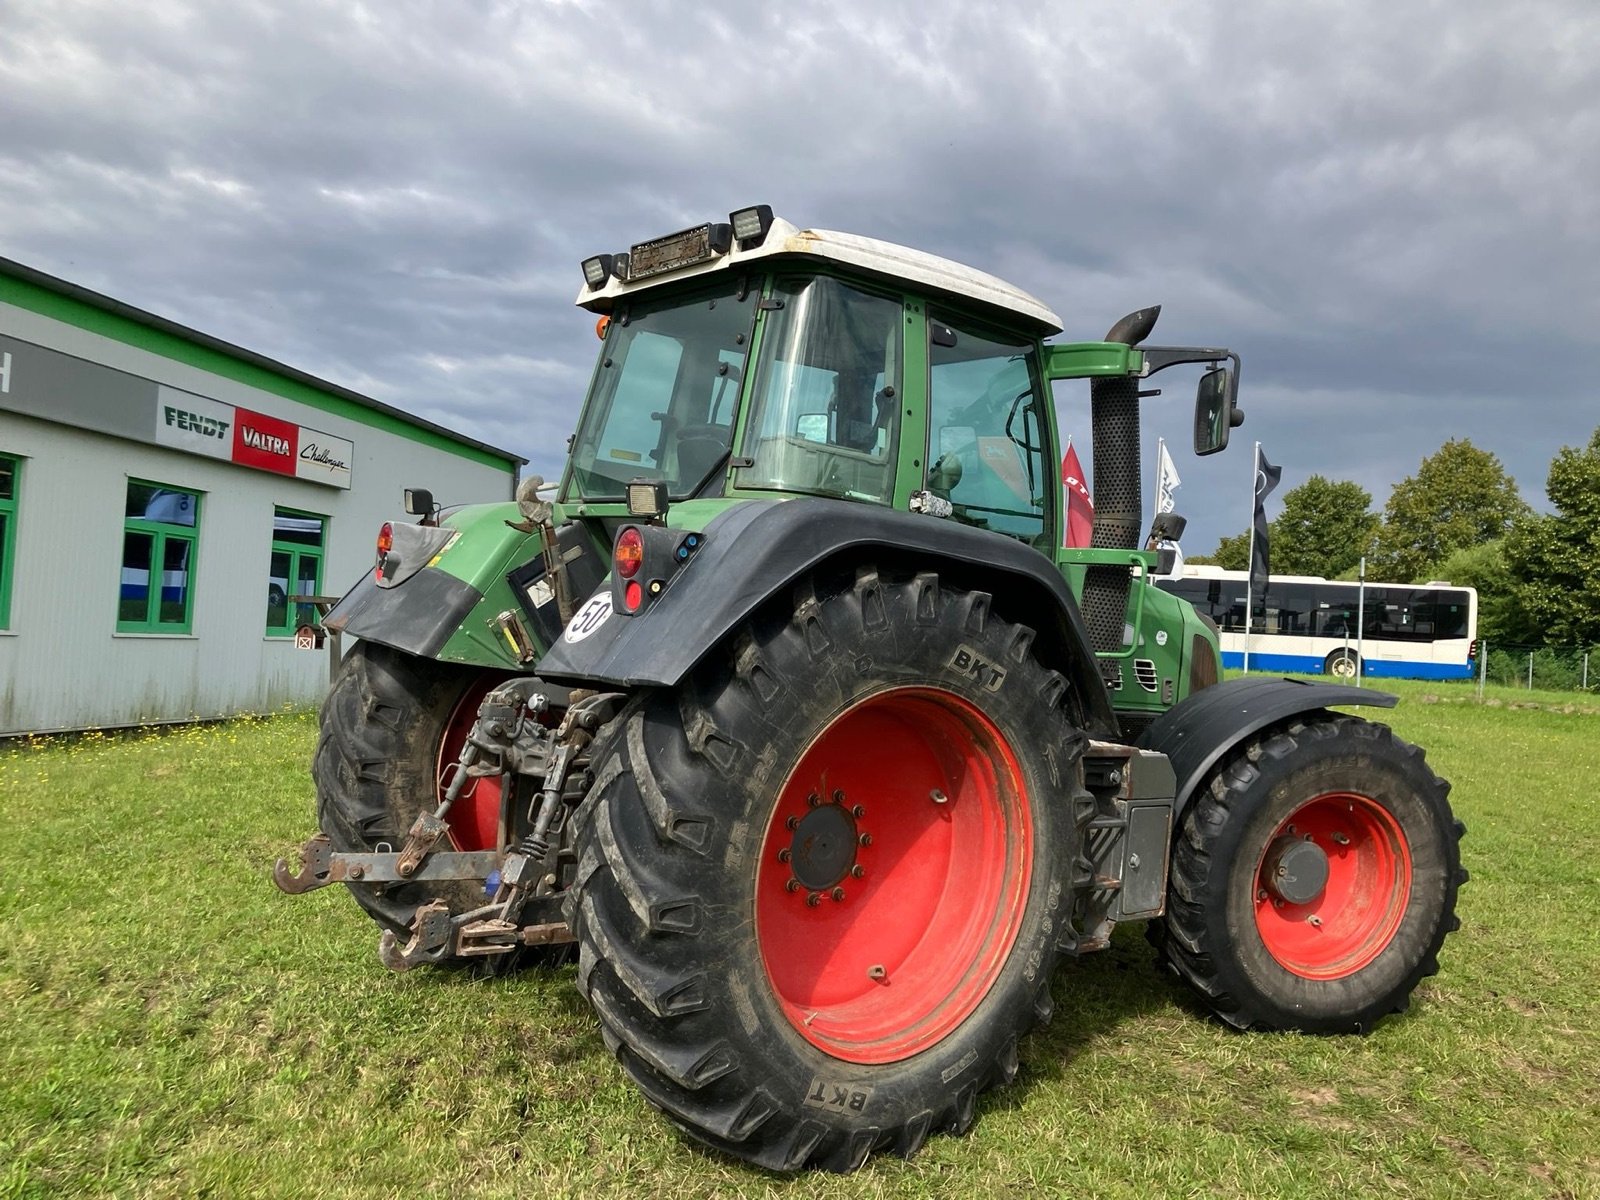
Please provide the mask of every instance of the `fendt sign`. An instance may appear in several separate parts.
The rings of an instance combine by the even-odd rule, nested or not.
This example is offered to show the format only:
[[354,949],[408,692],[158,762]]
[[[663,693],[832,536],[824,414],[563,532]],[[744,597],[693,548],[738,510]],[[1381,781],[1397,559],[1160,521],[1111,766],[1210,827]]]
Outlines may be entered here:
[[279,418],[201,396],[13,338],[0,336],[0,407],[41,418],[334,487],[350,489],[353,442]]

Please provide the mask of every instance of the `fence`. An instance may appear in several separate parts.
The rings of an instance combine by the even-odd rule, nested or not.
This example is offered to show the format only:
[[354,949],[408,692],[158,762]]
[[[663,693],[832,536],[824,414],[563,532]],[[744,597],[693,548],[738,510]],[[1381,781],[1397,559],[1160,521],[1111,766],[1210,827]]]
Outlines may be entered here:
[[1480,647],[1480,673],[1489,683],[1527,689],[1600,692],[1600,646],[1560,647],[1482,643]]

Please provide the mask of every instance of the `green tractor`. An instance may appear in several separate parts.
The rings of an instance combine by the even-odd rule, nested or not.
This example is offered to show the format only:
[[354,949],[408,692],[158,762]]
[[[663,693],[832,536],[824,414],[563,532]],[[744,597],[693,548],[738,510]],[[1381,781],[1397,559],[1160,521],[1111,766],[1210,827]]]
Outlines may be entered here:
[[[326,700],[314,765],[320,833],[274,875],[292,893],[342,881],[381,928],[380,957],[390,966],[571,956],[608,1046],[651,1103],[699,1141],[769,1169],[855,1169],[876,1151],[912,1155],[932,1133],[966,1131],[980,1092],[1014,1077],[1022,1035],[1051,1016],[1051,973],[1059,958],[1104,949],[1118,921],[1147,920],[1162,961],[1222,1020],[1240,1028],[1356,1033],[1404,1006],[1454,927],[1462,829],[1420,750],[1335,707],[1395,703],[1374,691],[1257,676],[1222,683],[1216,629],[1152,582],[1177,516],[1142,536],[1139,436],[1143,381],[1173,364],[1200,364],[1194,451],[1219,452],[1237,423],[1238,357],[1223,348],[1146,346],[1158,309],[1130,314],[1098,342],[1050,343],[1061,323],[1042,303],[992,276],[894,244],[787,224],[762,206],[585,262],[579,305],[597,314],[602,345],[560,486],[524,480],[517,501],[438,514],[426,492],[407,495],[419,523],[384,526],[375,565],[324,622],[356,639]],[[1064,548],[1055,384],[1086,380],[1096,504],[1091,548]]]

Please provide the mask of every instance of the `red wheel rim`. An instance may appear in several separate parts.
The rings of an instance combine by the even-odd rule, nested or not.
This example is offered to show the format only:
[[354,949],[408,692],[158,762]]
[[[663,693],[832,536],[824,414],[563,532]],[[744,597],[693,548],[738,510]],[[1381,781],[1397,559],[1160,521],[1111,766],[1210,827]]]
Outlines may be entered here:
[[938,1042],[970,1015],[990,991],[1017,937],[1031,881],[1033,831],[1018,763],[998,729],[976,707],[946,692],[905,687],[878,694],[837,716],[812,743],[785,782],[765,834],[756,881],[756,933],[768,980],[791,1025],[810,1043],[839,1058],[860,1064],[902,1060]]
[[[1275,830],[1261,856],[1255,877],[1254,911],[1257,930],[1266,949],[1283,968],[1304,978],[1326,980],[1347,977],[1372,963],[1390,943],[1404,918],[1411,886],[1412,865],[1408,842],[1393,813],[1372,799],[1354,793],[1332,793],[1317,797],[1299,808]],[[1318,895],[1304,903],[1295,903],[1277,894],[1273,864],[1284,846],[1295,840],[1309,841],[1326,855],[1327,878]]]
[[[456,849],[462,851],[492,850],[498,847],[502,789],[500,777],[471,780],[445,816]],[[499,677],[473,679],[451,712],[440,745],[435,776],[438,781],[437,797],[442,800],[455,771],[463,747],[476,719],[481,702],[490,690],[502,681]]]

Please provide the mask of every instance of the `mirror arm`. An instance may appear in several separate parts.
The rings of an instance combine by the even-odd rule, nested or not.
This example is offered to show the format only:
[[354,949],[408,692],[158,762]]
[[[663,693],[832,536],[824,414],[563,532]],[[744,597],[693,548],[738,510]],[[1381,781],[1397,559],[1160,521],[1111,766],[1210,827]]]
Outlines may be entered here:
[[1231,360],[1237,372],[1239,365],[1238,355],[1224,348],[1178,347],[1145,347],[1141,349],[1144,359],[1144,365],[1139,377],[1147,377],[1171,366],[1186,363],[1214,363],[1226,359]]

